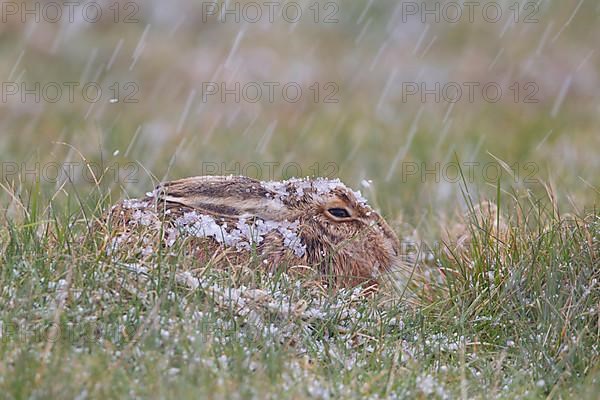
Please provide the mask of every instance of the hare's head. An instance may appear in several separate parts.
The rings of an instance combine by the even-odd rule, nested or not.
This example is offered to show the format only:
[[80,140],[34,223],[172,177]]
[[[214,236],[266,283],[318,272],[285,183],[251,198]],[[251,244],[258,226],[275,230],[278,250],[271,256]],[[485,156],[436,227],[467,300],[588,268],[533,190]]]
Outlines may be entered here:
[[301,237],[307,247],[307,261],[320,265],[322,273],[340,279],[345,282],[358,283],[375,279],[382,273],[399,264],[399,241],[395,234],[382,217],[369,206],[359,192],[352,191],[339,180],[318,179],[294,179],[282,182],[266,182],[261,185],[275,193],[275,198],[281,200],[287,208],[294,211],[301,222],[302,229]]
[[[382,217],[369,206],[359,193],[351,190],[340,181],[321,178],[263,182],[243,177],[196,177],[162,184],[155,193],[171,207],[176,206],[225,221],[238,220],[260,222],[260,228],[266,233],[270,229],[284,237],[282,243],[295,250],[296,256],[309,265],[316,265],[322,274],[349,285],[375,280],[381,272],[387,271],[399,264],[399,240]],[[290,244],[294,240],[302,242]]]

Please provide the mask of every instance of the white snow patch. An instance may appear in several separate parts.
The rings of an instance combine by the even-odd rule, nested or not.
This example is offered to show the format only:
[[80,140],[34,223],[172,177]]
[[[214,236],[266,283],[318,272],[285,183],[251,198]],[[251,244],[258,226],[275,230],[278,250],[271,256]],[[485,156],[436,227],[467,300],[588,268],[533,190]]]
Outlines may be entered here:
[[261,186],[265,189],[275,193],[275,198],[283,200],[291,196],[300,198],[308,194],[324,195],[332,193],[335,189],[341,189],[353,194],[356,199],[361,205],[366,206],[367,202],[360,191],[355,191],[347,187],[341,180],[337,179],[317,178],[313,179],[305,178],[294,178],[284,181],[271,181],[261,182]]
[[122,205],[123,203],[123,208],[128,209],[143,209],[147,207],[147,203],[141,200],[137,199],[125,199],[127,200],[123,200]]
[[[175,220],[175,226],[185,233],[200,238],[212,238],[217,242],[226,246],[233,247],[239,250],[250,250],[253,245],[257,245],[263,242],[266,235],[270,233],[275,232],[282,236],[284,242],[284,246],[292,250],[297,257],[302,257],[305,253],[306,247],[301,241],[298,235],[300,225],[298,221],[291,222],[287,221],[277,221],[256,219],[253,223],[249,223],[246,219],[242,217],[238,219],[235,227],[228,227],[226,223],[218,224],[212,216],[197,213],[194,211],[187,213]],[[175,238],[171,238],[174,243]]]

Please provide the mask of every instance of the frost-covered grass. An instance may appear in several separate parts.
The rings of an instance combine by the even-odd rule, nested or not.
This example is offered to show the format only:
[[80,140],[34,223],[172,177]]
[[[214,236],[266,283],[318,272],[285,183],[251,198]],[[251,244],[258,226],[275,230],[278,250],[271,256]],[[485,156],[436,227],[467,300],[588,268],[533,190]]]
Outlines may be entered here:
[[[514,1],[496,1],[503,9],[503,20],[492,24],[482,19],[479,5],[475,23],[421,22],[419,14],[404,21],[399,0],[339,1],[338,23],[313,23],[312,1],[301,0],[306,18],[300,23],[238,23],[202,22],[203,0],[143,0],[134,23],[113,23],[113,1],[103,2],[104,22],[84,23],[21,22],[20,11],[0,25],[0,72],[4,83],[25,84],[28,90],[58,84],[64,91],[60,102],[35,101],[35,94],[9,96],[0,106],[0,397],[192,397],[318,397],[455,397],[596,398],[599,388],[598,210],[589,210],[600,203],[600,113],[597,105],[600,70],[598,3],[593,1],[539,1],[534,23],[513,22]],[[307,283],[299,288],[291,277],[260,275],[258,265],[229,266],[203,265],[183,254],[170,255],[147,246],[143,259],[130,258],[127,245],[114,254],[94,219],[118,199],[141,197],[159,181],[206,174],[242,174],[265,180],[311,175],[340,179],[363,194],[399,234],[435,249],[427,264],[440,262],[448,280],[440,286],[437,269],[415,271],[410,288],[384,291],[376,299],[331,292]],[[472,205],[461,192],[461,178],[454,163],[462,166],[471,196],[496,199],[500,180],[500,206],[511,229],[500,243],[470,223],[474,240],[465,253],[450,253],[435,245]],[[304,92],[299,102],[261,100],[257,103],[215,95],[203,102],[204,83],[213,82],[231,87],[258,84],[267,98],[265,82],[298,83]],[[453,104],[417,94],[405,98],[404,84],[426,84],[427,89],[453,82],[464,88],[463,100]],[[466,82],[500,84],[504,96],[497,102],[467,99]],[[90,81],[100,85],[104,95],[95,103],[83,99],[81,88]],[[46,341],[49,326],[61,331],[57,341]],[[530,11],[531,0],[521,0],[521,21]],[[68,83],[79,82],[73,102],[68,100]],[[533,82],[536,102],[524,102]],[[332,82],[340,90],[327,102]],[[320,1],[322,19],[332,10]],[[122,0],[122,19],[131,11]],[[124,101],[132,92],[133,83],[135,104]]]
[[471,248],[461,257],[433,246],[439,267],[445,269],[446,281],[439,285],[411,285],[408,290],[384,285],[376,296],[348,290],[333,293],[313,281],[296,279],[285,274],[265,275],[258,261],[243,265],[202,265],[181,250],[179,242],[136,263],[126,251],[106,254],[107,239],[92,221],[106,204],[70,208],[58,203],[48,208],[35,191],[21,198],[20,216],[4,221],[1,228],[0,293],[2,335],[0,343],[0,390],[6,398],[204,397],[342,398],[558,398],[562,397],[595,398],[600,384],[600,308],[600,214],[559,216],[549,202],[507,201],[502,204],[510,234],[499,243],[485,222],[470,220]]

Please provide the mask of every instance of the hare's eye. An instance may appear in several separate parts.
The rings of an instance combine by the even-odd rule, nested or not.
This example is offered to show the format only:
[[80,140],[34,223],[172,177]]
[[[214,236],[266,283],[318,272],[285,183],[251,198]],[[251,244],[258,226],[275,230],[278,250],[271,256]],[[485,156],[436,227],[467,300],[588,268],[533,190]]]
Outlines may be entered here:
[[351,216],[349,212],[346,209],[342,208],[329,208],[328,211],[331,215],[337,218],[350,218]]

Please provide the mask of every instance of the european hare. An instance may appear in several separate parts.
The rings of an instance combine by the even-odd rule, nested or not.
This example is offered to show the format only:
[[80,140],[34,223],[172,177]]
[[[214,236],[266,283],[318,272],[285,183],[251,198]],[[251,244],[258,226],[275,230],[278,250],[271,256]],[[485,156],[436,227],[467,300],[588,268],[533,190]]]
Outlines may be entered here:
[[[339,181],[320,178],[264,182],[240,176],[200,176],[165,183],[160,185],[143,199],[123,201],[112,208],[109,217],[119,233],[113,240],[113,246],[124,245],[130,240],[136,227],[156,232],[162,246],[172,246],[175,241],[190,238],[197,252],[208,260],[219,251],[227,251],[237,257],[247,257],[253,253],[264,259],[263,263],[267,269],[299,267],[312,270],[324,279],[339,287],[376,283],[379,276],[400,264],[400,246],[398,238],[381,216],[370,207],[358,192],[354,192]],[[144,252],[150,253],[154,249],[149,245]]]

